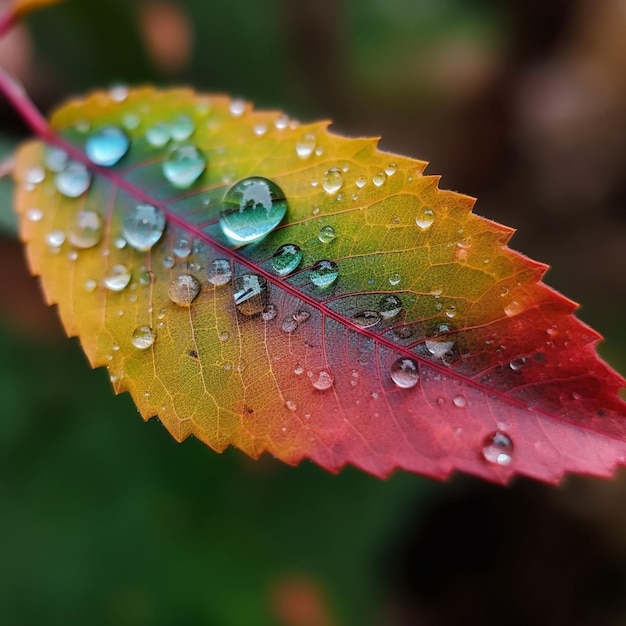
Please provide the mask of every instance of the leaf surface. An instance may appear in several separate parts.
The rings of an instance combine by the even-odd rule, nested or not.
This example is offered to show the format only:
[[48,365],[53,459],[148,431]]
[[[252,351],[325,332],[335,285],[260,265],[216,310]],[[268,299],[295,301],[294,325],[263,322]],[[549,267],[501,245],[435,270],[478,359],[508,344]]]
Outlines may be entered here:
[[116,392],[130,391],[144,419],[157,415],[177,441],[194,434],[218,452],[233,444],[255,458],[266,451],[293,465],[307,457],[333,472],[349,463],[382,477],[398,467],[441,479],[457,469],[503,483],[516,473],[555,483],[566,471],[609,476],[626,455],[625,405],[617,395],[625,381],[598,358],[595,348],[599,335],[572,316],[576,305],[540,282],[546,268],[507,248],[513,230],[472,214],[473,198],[438,189],[438,177],[423,174],[426,163],[378,151],[375,139],[347,139],[328,133],[327,123],[299,125],[278,112],[255,112],[245,102],[179,90],[146,89],[99,92],[65,106],[52,117],[51,147],[37,140],[21,147],[16,168],[21,233],[33,272],[41,275],[48,302],[57,304],[68,335],[79,337],[93,367],[107,366]]

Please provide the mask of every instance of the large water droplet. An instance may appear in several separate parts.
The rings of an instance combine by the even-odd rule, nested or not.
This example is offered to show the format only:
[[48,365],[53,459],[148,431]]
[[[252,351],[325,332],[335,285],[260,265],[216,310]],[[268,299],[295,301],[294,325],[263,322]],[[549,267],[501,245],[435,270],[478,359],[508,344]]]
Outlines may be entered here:
[[298,156],[302,159],[306,159],[312,155],[315,149],[316,145],[316,139],[315,134],[309,133],[304,135],[296,145],[296,152]]
[[309,274],[311,282],[318,287],[327,287],[333,284],[337,279],[339,275],[339,268],[335,262],[328,260],[320,260],[313,265],[310,269],[310,273]]
[[170,126],[170,133],[172,138],[177,141],[183,141],[188,139],[193,133],[195,129],[193,121],[187,116],[181,115],[174,120]]
[[76,216],[74,223],[68,234],[69,241],[74,246],[78,248],[84,249],[92,247],[98,244],[102,238],[103,226],[103,221],[100,215],[92,211],[79,211]]
[[170,299],[176,304],[182,307],[189,307],[200,291],[200,283],[196,278],[190,275],[181,275],[170,282],[168,288],[168,294]]
[[333,378],[332,374],[325,370],[320,370],[316,376],[312,376],[311,381],[314,388],[321,391],[324,391],[331,388],[333,384]]
[[177,188],[187,188],[196,182],[206,168],[206,160],[204,156],[195,146],[190,145],[186,145],[175,148],[168,156],[162,165],[163,174],[168,181]]
[[69,158],[67,153],[62,149],[52,146],[47,146],[44,152],[43,160],[46,167],[51,171],[57,173],[61,172],[67,167]]
[[154,125],[146,130],[146,139],[150,145],[157,148],[165,146],[171,138],[170,129],[169,125],[161,122]]
[[415,219],[415,223],[420,229],[425,230],[429,229],[432,225],[434,223],[435,217],[433,210],[427,207],[425,207],[420,209]]
[[432,354],[435,358],[442,359],[452,352],[455,346],[455,342],[441,338],[425,339],[425,346],[431,355]]
[[397,164],[392,162],[388,164],[385,168],[385,172],[387,176],[392,176],[396,173],[397,169]]
[[409,388],[413,387],[417,384],[419,377],[418,367],[416,362],[409,358],[401,357],[395,361],[391,367],[390,375],[394,383],[401,388]]
[[334,229],[331,225],[326,225],[321,228],[318,234],[319,241],[325,244],[332,242],[336,238],[336,234]]
[[155,340],[155,334],[152,328],[148,326],[138,326],[134,331],[131,339],[133,346],[141,350],[147,349],[153,345]]
[[355,323],[359,326],[363,328],[367,328],[375,325],[379,323],[381,319],[381,315],[378,311],[370,310],[366,310],[358,313],[352,318]]
[[284,193],[273,181],[259,177],[251,177],[238,182],[229,189],[223,200],[223,208],[220,220],[220,225],[225,235],[232,241],[236,243],[247,243],[260,239],[276,228],[286,214],[287,204]]
[[122,222],[122,228],[123,234],[128,243],[134,248],[141,251],[148,251],[161,238],[166,224],[165,216],[162,210],[152,205],[142,203],[127,211],[124,216]]
[[101,129],[88,137],[86,142],[85,149],[86,153],[90,160],[99,165],[104,166],[111,166],[116,164],[127,152],[130,146],[130,141],[127,135],[119,128],[115,126],[109,126]]
[[215,259],[209,268],[207,278],[210,283],[216,286],[222,286],[228,284],[232,279],[233,272],[231,262],[225,259]]
[[74,162],[70,162],[65,169],[55,175],[55,185],[58,191],[64,195],[71,198],[79,197],[88,189],[91,183],[91,175],[87,168],[82,163]]
[[333,167],[326,171],[323,176],[322,181],[322,185],[326,192],[330,194],[334,194],[343,186],[344,182],[344,178],[342,173],[339,168]]
[[131,273],[123,264],[117,264],[112,267],[108,275],[103,280],[105,287],[111,291],[118,292],[123,290],[129,283],[131,279]]
[[392,319],[400,313],[402,309],[402,303],[399,297],[395,295],[390,294],[382,297],[379,304],[379,312],[383,319],[387,320]]
[[382,186],[386,181],[387,180],[387,176],[385,172],[383,171],[379,171],[372,177],[372,181],[375,186],[378,187]]
[[487,462],[502,466],[506,466],[510,465],[514,448],[512,439],[506,434],[500,431],[496,431],[490,435],[485,439],[484,446],[482,450],[482,456]]
[[294,244],[285,244],[278,248],[272,257],[271,261],[274,271],[281,276],[285,276],[293,272],[298,267],[302,260],[303,256],[300,247]]
[[233,296],[235,304],[239,312],[247,316],[255,315],[263,312],[267,303],[267,283],[264,277],[254,274],[244,274],[235,279]]

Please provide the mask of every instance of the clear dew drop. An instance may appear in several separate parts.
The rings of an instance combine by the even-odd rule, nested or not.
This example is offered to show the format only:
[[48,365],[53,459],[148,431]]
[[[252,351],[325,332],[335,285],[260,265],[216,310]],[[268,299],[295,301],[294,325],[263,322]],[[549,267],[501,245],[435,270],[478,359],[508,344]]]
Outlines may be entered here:
[[320,370],[317,375],[311,377],[311,381],[314,388],[320,391],[324,391],[330,389],[333,385],[334,380],[332,374],[325,370]]
[[304,310],[298,310],[293,314],[293,318],[298,324],[302,324],[310,319],[310,314],[308,311]]
[[78,248],[85,249],[90,248],[96,245],[101,241],[103,232],[103,222],[102,218],[98,213],[91,211],[79,211],[76,215],[73,225],[68,234],[68,238],[71,244]]
[[281,276],[285,276],[296,270],[302,261],[303,254],[299,246],[292,244],[284,244],[278,248],[272,257],[271,262],[273,268],[276,273]]
[[88,292],[92,292],[96,289],[97,285],[96,281],[92,279],[87,279],[84,283],[83,288]]
[[512,317],[517,315],[522,312],[522,307],[517,301],[513,301],[504,308],[504,312],[508,317]]
[[36,185],[44,181],[46,175],[44,168],[38,165],[36,165],[29,168],[25,173],[24,177],[24,181],[32,185]]
[[45,239],[47,245],[52,248],[60,248],[65,241],[65,233],[61,230],[55,230],[46,234]]
[[191,118],[185,115],[180,115],[170,124],[170,134],[173,139],[177,141],[184,141],[190,138],[195,130],[195,126]]
[[336,239],[336,235],[335,231],[333,227],[329,225],[324,225],[320,230],[318,234],[318,238],[320,242],[326,244],[331,242]]
[[278,312],[277,307],[271,303],[265,306],[261,314],[262,318],[266,321],[271,321],[276,317]]
[[354,315],[352,319],[356,324],[362,328],[368,328],[373,326],[379,323],[381,319],[381,315],[378,311],[370,310],[364,310]]
[[114,85],[109,91],[109,95],[112,100],[118,103],[120,103],[126,100],[128,96],[128,88],[124,85]]
[[367,183],[367,178],[363,175],[361,175],[356,178],[355,183],[355,184],[358,189],[362,189]]
[[238,311],[244,315],[248,316],[252,316],[263,312],[267,303],[267,283],[264,277],[254,274],[244,274],[235,279],[233,298]]
[[427,207],[423,207],[418,213],[415,219],[415,223],[420,229],[425,230],[429,229],[432,225],[434,223],[435,217],[433,210]]
[[466,407],[467,403],[467,401],[465,397],[461,395],[458,395],[453,398],[453,403],[456,407],[461,408],[462,408]]
[[131,340],[134,347],[141,350],[145,350],[151,347],[155,341],[155,334],[152,328],[144,325],[136,328],[133,332]]
[[285,404],[288,410],[292,411],[296,411],[297,410],[297,406],[295,402],[291,400],[287,400]]
[[176,257],[183,259],[188,257],[191,253],[192,249],[192,245],[189,239],[185,238],[180,238],[176,243],[173,248],[173,252]]
[[453,319],[456,315],[457,314],[457,310],[455,305],[448,305],[445,310],[445,314],[449,319]]
[[509,364],[510,369],[515,372],[519,372],[521,370],[525,367],[527,363],[527,359],[524,357],[520,358],[519,358],[511,360]]
[[167,255],[163,257],[162,262],[162,266],[166,269],[171,269],[175,266],[176,262],[173,256]]
[[254,134],[257,136],[261,137],[266,134],[268,129],[266,124],[264,123],[259,123],[254,125],[253,130]]
[[121,264],[115,264],[110,270],[108,275],[103,280],[104,286],[111,291],[119,292],[126,288],[131,279],[131,273],[127,268],[127,267]]
[[146,139],[151,146],[157,148],[165,146],[171,140],[170,128],[167,124],[160,122],[152,126],[146,130],[145,135]]
[[74,198],[78,197],[84,193],[89,187],[91,183],[91,175],[87,168],[82,163],[74,162],[70,162],[65,169],[56,174],[55,179],[55,185],[58,191],[67,197]]
[[119,162],[122,157],[126,154],[130,146],[130,140],[126,134],[119,128],[115,126],[107,126],[92,134],[86,139],[85,150],[87,155],[92,162],[102,166],[112,166]]
[[298,327],[298,323],[293,317],[289,317],[284,319],[280,329],[287,333],[291,333],[295,331]]
[[172,185],[178,188],[187,188],[197,181],[205,169],[207,164],[206,159],[199,149],[192,145],[184,145],[176,148],[170,152],[167,158],[162,165],[162,170],[165,177]]
[[502,466],[508,466],[512,462],[514,445],[512,439],[506,434],[500,431],[497,431],[486,437],[482,450],[482,456],[484,460],[490,463]]
[[399,297],[393,294],[389,294],[382,297],[379,303],[379,311],[382,318],[386,320],[392,319],[399,315],[402,309],[402,303]]
[[439,359],[443,359],[453,351],[455,346],[455,342],[441,338],[440,339],[434,338],[426,339],[424,343],[426,348],[430,354]]
[[316,138],[314,134],[310,133],[303,135],[296,145],[296,152],[298,156],[302,159],[306,159],[310,157],[313,153],[316,147]]
[[230,102],[229,107],[230,114],[234,117],[240,117],[245,112],[246,108],[246,104],[244,100],[239,99],[235,99]]
[[383,171],[379,171],[372,177],[372,181],[373,183],[376,187],[380,187],[385,183],[387,179],[387,174]]
[[273,181],[259,177],[251,177],[240,181],[228,190],[223,199],[223,208],[220,219],[220,226],[224,234],[234,243],[249,243],[265,236],[277,227],[287,212],[287,203],[284,192]]
[[392,176],[396,173],[397,169],[397,164],[395,163],[389,163],[385,168],[385,172],[387,176]]
[[27,220],[31,222],[38,222],[42,220],[44,215],[43,211],[38,208],[29,208],[26,213]]
[[43,160],[45,167],[49,170],[55,173],[58,173],[62,171],[67,167],[69,158],[67,153],[62,149],[52,146],[46,146],[44,153]]
[[114,246],[118,249],[122,249],[126,247],[127,243],[126,238],[125,240],[122,236],[116,238],[114,242]]
[[171,301],[175,304],[182,307],[189,307],[200,291],[201,286],[199,282],[194,276],[188,275],[181,275],[170,282],[168,288],[168,295]]
[[323,174],[322,181],[322,185],[324,189],[327,193],[332,194],[336,193],[343,186],[344,182],[344,178],[342,173],[339,168],[333,167],[328,170]]
[[389,276],[388,280],[391,285],[394,286],[398,285],[401,281],[401,275],[398,273],[394,273]]
[[334,261],[326,260],[319,260],[310,269],[309,274],[311,282],[316,286],[323,288],[328,287],[336,281],[339,275],[339,269],[337,265]]
[[233,273],[230,261],[223,259],[215,259],[209,267],[207,278],[210,283],[215,286],[222,286],[228,284],[232,279]]
[[392,364],[390,374],[393,381],[399,388],[409,388],[414,387],[417,383],[419,378],[418,367],[416,362],[409,358],[401,357]]
[[122,229],[124,237],[129,244],[137,250],[144,251],[150,250],[155,243],[159,241],[165,228],[166,222],[165,216],[162,210],[150,204],[142,203],[127,211],[124,216],[122,222]]

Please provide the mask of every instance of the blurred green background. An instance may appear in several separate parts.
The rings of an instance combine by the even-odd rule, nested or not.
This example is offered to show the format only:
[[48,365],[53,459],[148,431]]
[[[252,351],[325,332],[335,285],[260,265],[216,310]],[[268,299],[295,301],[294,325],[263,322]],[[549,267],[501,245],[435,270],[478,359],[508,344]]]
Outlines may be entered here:
[[[5,178],[0,189],[0,399],[0,624],[224,625],[331,626],[581,625],[614,626],[626,624],[626,479],[623,471],[611,482],[572,477],[559,489],[521,480],[505,490],[462,476],[441,484],[400,472],[383,482],[349,469],[335,477],[309,464],[289,469],[268,458],[255,463],[232,450],[219,457],[194,440],[178,446],[155,420],[144,425],[128,396],[113,397],[105,371],[91,371],[75,340],[65,340],[54,312],[43,304],[36,281],[27,276],[9,208],[11,185]],[[579,315],[608,337],[600,352],[617,368],[626,372],[626,37],[626,4],[619,0],[240,0],[72,0],[34,15],[0,45],[0,64],[18,76],[45,112],[75,93],[119,83],[193,84],[199,90],[226,92],[304,119],[332,118],[336,131],[351,135],[382,135],[381,147],[431,161],[429,172],[443,174],[442,186],[480,197],[475,212],[519,228],[512,247],[554,266],[546,281],[584,305]],[[0,159],[27,133],[16,114],[0,101]]]

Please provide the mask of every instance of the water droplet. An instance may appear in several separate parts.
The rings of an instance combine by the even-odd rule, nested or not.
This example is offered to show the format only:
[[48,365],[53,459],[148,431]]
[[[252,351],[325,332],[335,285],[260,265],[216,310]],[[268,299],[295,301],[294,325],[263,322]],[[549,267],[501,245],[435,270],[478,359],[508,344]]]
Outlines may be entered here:
[[487,462],[502,466],[507,466],[511,464],[513,449],[514,448],[512,439],[506,434],[500,431],[497,431],[486,437],[482,451],[482,456]]
[[275,318],[277,314],[277,308],[274,304],[270,303],[263,310],[261,314],[262,318],[266,321],[269,321]]
[[285,404],[287,408],[291,411],[296,411],[297,407],[296,403],[295,402],[291,400],[287,400]]
[[175,256],[182,259],[187,258],[191,254],[192,246],[190,241],[185,238],[180,238],[173,248],[173,252]]
[[386,181],[387,177],[387,176],[384,171],[379,171],[372,177],[372,181],[375,186],[378,187],[382,186]]
[[420,229],[425,230],[429,229],[432,225],[434,223],[435,217],[433,210],[424,206],[419,212],[415,219],[415,223]]
[[326,192],[330,194],[334,194],[343,186],[344,180],[343,174],[339,168],[333,167],[326,171],[323,176],[322,181],[322,185]]
[[164,256],[162,262],[162,266],[166,269],[172,269],[175,265],[175,258],[169,255],[165,255],[167,256]]
[[357,188],[362,189],[367,183],[367,178],[363,175],[361,175],[356,178],[355,183],[357,187]]
[[302,310],[298,310],[297,312],[293,314],[293,319],[299,324],[306,322],[310,317],[310,313],[308,311]]
[[259,123],[254,125],[253,130],[253,131],[257,136],[261,136],[265,135],[268,129],[267,130],[267,125],[264,123]]
[[151,249],[152,247],[161,237],[165,228],[166,222],[165,216],[162,210],[152,205],[142,203],[127,211],[124,216],[122,222],[122,228],[123,234],[128,243],[134,248],[141,251],[146,251]]
[[395,318],[402,310],[402,303],[399,297],[393,294],[389,294],[382,297],[379,303],[379,312],[383,319],[387,320]]
[[453,398],[453,403],[456,407],[460,408],[464,408],[467,404],[467,401],[465,397],[461,395],[457,396]]
[[236,243],[247,243],[260,239],[276,228],[283,218],[287,210],[287,204],[283,191],[273,182],[267,179],[259,177],[251,177],[238,182],[225,193],[220,221],[220,225],[225,235],[232,241]]
[[298,375],[299,376],[303,374],[304,372],[304,368],[300,365],[299,365],[294,368],[294,374]]
[[312,377],[311,381],[314,388],[321,391],[324,391],[332,387],[333,383],[333,377],[328,371],[324,370],[320,370],[316,376]]
[[230,102],[229,107],[230,114],[234,117],[240,117],[245,112],[246,108],[246,104],[244,100],[240,99],[235,99]]
[[149,286],[153,282],[155,277],[153,272],[149,271],[146,267],[141,267],[139,271],[138,281],[141,286]]
[[42,220],[44,215],[42,210],[38,208],[31,208],[27,210],[26,214],[28,221],[34,222],[38,222]]
[[169,283],[168,290],[169,298],[176,304],[182,307],[189,307],[200,291],[200,283],[196,278],[190,275],[180,275]]
[[325,244],[332,242],[336,238],[336,234],[334,229],[331,225],[326,225],[321,228],[318,234],[319,241]]
[[281,327],[284,332],[291,333],[295,331],[298,327],[298,322],[292,317],[288,317],[283,320]]
[[45,235],[45,240],[47,245],[52,248],[58,248],[64,244],[65,240],[65,233],[60,230],[54,230]]
[[165,146],[169,141],[171,139],[170,128],[167,124],[160,122],[147,129],[145,135],[148,142],[152,147],[159,148]]
[[274,121],[274,125],[276,129],[281,130],[283,130],[287,128],[289,124],[289,119],[286,115],[282,114]]
[[455,342],[441,338],[440,339],[432,338],[430,339],[426,339],[424,343],[426,348],[430,354],[432,354],[435,358],[442,359],[448,355],[454,350]]
[[229,337],[229,336],[228,332],[224,331],[219,334],[219,340],[223,342],[227,341]]
[[398,273],[394,273],[390,275],[388,279],[390,284],[393,286],[395,286],[399,284],[401,280],[401,275]]
[[119,103],[125,101],[128,96],[128,88],[124,85],[114,85],[109,91],[109,95],[112,100]]
[[327,287],[333,284],[337,279],[339,275],[339,270],[337,265],[335,262],[328,260],[320,260],[313,265],[310,269],[310,274],[309,274],[311,282],[318,287]]
[[381,315],[378,311],[370,310],[366,310],[358,313],[352,318],[355,323],[359,326],[363,328],[367,328],[375,325],[379,323],[381,319]]
[[89,292],[91,292],[95,290],[97,286],[97,284],[95,280],[91,279],[87,279],[83,285],[85,290]]
[[57,173],[61,172],[67,167],[69,158],[67,153],[62,149],[52,146],[47,146],[44,152],[43,160],[46,167],[51,171]]
[[92,211],[79,211],[76,216],[73,226],[69,232],[68,237],[71,244],[78,248],[84,249],[92,247],[99,243],[102,237],[103,227],[103,221],[100,215]]
[[122,157],[126,154],[130,146],[130,141],[127,135],[119,128],[115,126],[108,126],[101,129],[88,137],[86,142],[85,149],[86,153],[90,160],[99,165],[104,166],[112,166],[119,162]]
[[36,185],[42,182],[45,178],[45,171],[43,167],[37,165],[31,167],[25,172],[24,181],[32,185]]
[[306,159],[310,157],[313,153],[315,149],[316,145],[316,138],[314,134],[310,133],[304,135],[296,145],[296,152],[298,156],[302,159]]
[[103,280],[105,287],[111,291],[119,292],[123,290],[129,283],[131,279],[131,273],[123,264],[117,264],[112,267],[108,275]]
[[264,277],[254,274],[244,274],[235,279],[233,296],[235,304],[239,312],[247,316],[255,315],[263,312],[266,306],[267,294],[267,283]]
[[147,349],[153,345],[155,340],[155,334],[152,328],[148,326],[138,326],[134,331],[132,337],[132,345],[141,350]]
[[137,129],[140,125],[141,121],[140,117],[136,114],[132,113],[126,113],[122,118],[122,125],[128,130],[133,130]]
[[416,362],[409,358],[401,357],[392,364],[390,374],[393,381],[399,388],[409,388],[414,387],[417,383],[419,378],[418,367]]
[[294,244],[284,244],[278,248],[272,257],[271,261],[274,271],[281,276],[285,276],[296,270],[302,260],[303,256],[300,247]]
[[204,156],[195,146],[190,145],[186,145],[175,148],[168,156],[162,165],[163,174],[168,181],[177,188],[185,188],[189,187],[196,182],[206,168],[206,160]]
[[195,129],[193,121],[187,116],[181,115],[173,121],[170,127],[170,133],[172,138],[177,141],[185,141],[192,135]]
[[447,317],[451,319],[455,317],[457,313],[457,310],[455,305],[450,305],[446,307],[445,313],[446,317]]
[[87,168],[82,163],[74,162],[70,162],[65,169],[55,175],[55,185],[58,191],[67,197],[74,198],[78,197],[84,193],[89,187],[91,183],[91,175]]
[[508,317],[512,317],[517,315],[522,312],[522,307],[517,301],[513,301],[504,308],[504,312]]
[[511,360],[509,364],[510,369],[515,372],[519,372],[527,363],[527,359],[524,357],[520,358],[519,358]]
[[397,164],[395,163],[389,163],[385,168],[385,172],[387,176],[392,176],[396,173],[397,169]]
[[222,286],[228,284],[232,279],[233,272],[230,261],[223,259],[215,259],[212,263],[209,269],[207,278],[210,283],[216,286]]

